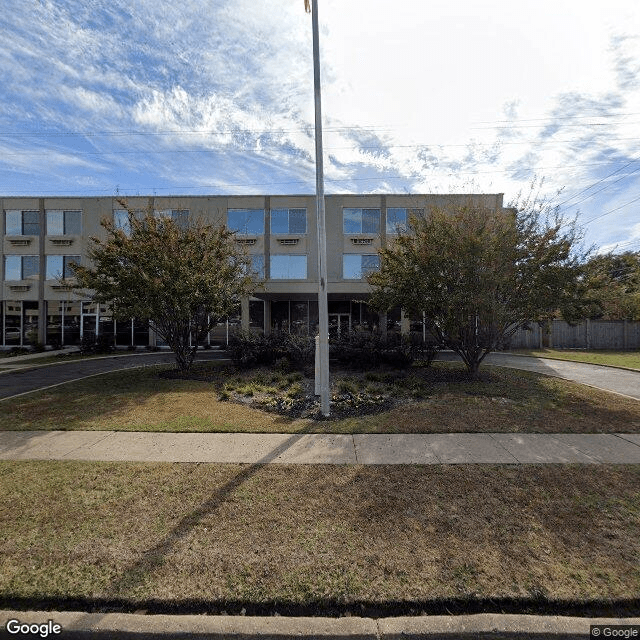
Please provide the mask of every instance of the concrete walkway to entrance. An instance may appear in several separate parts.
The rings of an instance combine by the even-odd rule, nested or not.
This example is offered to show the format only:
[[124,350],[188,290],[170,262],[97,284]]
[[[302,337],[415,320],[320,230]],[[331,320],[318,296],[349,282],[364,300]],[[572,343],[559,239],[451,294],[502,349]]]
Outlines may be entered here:
[[[486,365],[500,366],[530,371],[562,378],[631,397],[640,400],[640,371],[619,368],[578,362],[549,359],[527,356],[514,355],[507,352],[496,352],[488,355],[481,366]],[[458,356],[452,352],[439,352],[437,360],[459,360]]]
[[515,434],[511,433],[405,434],[390,435],[382,434],[331,434],[175,433],[95,431],[0,431],[0,460],[26,460],[30,459],[59,460],[165,462],[319,464],[353,465],[408,464],[511,464],[534,463],[612,463],[640,464],[640,434]]

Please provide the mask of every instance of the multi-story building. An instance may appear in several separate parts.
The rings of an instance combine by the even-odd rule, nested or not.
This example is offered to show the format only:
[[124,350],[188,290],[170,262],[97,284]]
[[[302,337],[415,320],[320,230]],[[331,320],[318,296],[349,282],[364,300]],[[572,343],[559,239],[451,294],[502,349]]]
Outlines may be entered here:
[[[114,321],[107,308],[78,296],[60,283],[60,277],[72,277],[71,263],[86,260],[90,236],[105,237],[100,221],[110,217],[118,224],[126,224],[126,213],[115,197],[10,197],[0,199],[4,221],[1,264],[2,290],[0,347],[26,346],[35,342],[69,345],[79,343],[83,335],[111,334],[119,347],[160,344],[144,320]],[[236,241],[244,246],[265,283],[241,305],[237,316],[228,319],[211,331],[210,342],[225,342],[230,328],[238,326],[267,332],[281,330],[314,335],[318,321],[318,262],[314,195],[253,196],[209,196],[127,197],[128,207],[143,210],[149,208],[183,222],[199,218],[214,224],[225,224],[237,233]],[[406,195],[378,194],[374,195],[326,195],[326,216],[329,326],[333,333],[357,328],[386,331],[408,331],[412,321],[398,308],[386,314],[374,313],[366,304],[370,289],[363,276],[380,265],[377,251],[405,229],[410,213],[428,214],[429,210],[467,205],[502,211],[503,195]]]

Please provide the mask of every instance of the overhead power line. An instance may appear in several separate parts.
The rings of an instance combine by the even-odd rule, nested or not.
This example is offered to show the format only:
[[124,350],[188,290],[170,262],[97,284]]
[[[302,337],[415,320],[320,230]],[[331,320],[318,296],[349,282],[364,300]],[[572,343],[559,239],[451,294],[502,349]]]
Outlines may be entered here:
[[[633,122],[623,121],[621,122],[611,122],[597,123],[593,122],[587,123],[563,123],[559,126],[564,127],[593,127],[625,125],[638,124],[637,120]],[[547,126],[553,126],[556,122],[552,120],[547,124],[540,124],[522,125],[515,123],[511,124],[508,126],[503,127],[499,125],[488,127],[471,127],[469,128],[475,130],[478,129],[483,130],[488,129],[503,128],[512,129],[535,128],[539,128]]]
[[[313,129],[312,125],[287,129],[281,128],[267,129],[263,128],[257,129],[240,128],[222,129],[189,129],[146,131],[129,130],[97,131],[66,131],[62,132],[48,131],[36,132],[32,131],[26,132],[14,131],[0,132],[0,136],[51,137],[97,137],[140,136],[187,135],[225,135],[243,133],[270,134],[291,133],[312,133]],[[384,128],[349,126],[342,127],[326,127],[326,131],[343,131],[347,130],[366,131],[391,131],[393,128]]]
[[[150,131],[134,130],[78,131],[0,131],[0,136],[55,137],[64,137],[129,136],[195,135],[226,135],[234,133],[248,133],[269,134],[302,132],[309,133],[313,132],[313,124],[290,128],[234,128],[212,129],[177,129]],[[496,127],[470,127],[474,130],[490,130],[496,128],[506,129],[529,128],[539,128],[546,125],[542,124],[519,124],[521,123],[549,121],[549,126],[557,121],[616,117],[623,117],[631,115],[639,115],[640,111],[624,114],[610,114],[575,116],[564,116],[510,120],[477,121],[477,124],[496,124]],[[323,127],[323,131],[333,132],[348,131],[394,131],[407,129],[409,125],[399,125],[351,125]],[[637,122],[621,121],[622,122],[566,123],[562,127],[573,126],[581,127],[590,126],[613,126],[631,124],[638,124]]]
[[539,118],[526,118],[506,119],[498,120],[478,121],[475,123],[480,124],[504,123],[525,122],[529,122],[544,121],[548,120],[553,121],[571,119],[612,118],[640,115],[640,112],[630,112],[628,113],[594,114],[588,115],[558,116],[550,116]]
[[[528,145],[535,144],[539,145],[577,142],[574,140],[518,141],[499,141],[481,142],[473,141],[468,143],[454,144],[424,143],[405,145],[355,145],[332,147],[325,147],[325,150],[352,150],[356,151],[367,150],[376,150],[383,151],[395,148],[415,149],[446,148],[467,148],[477,146],[493,147],[507,145]],[[75,155],[92,155],[139,154],[210,153],[219,149],[159,149],[143,150],[118,149],[106,151],[78,151],[66,148],[54,148],[47,152],[34,152],[26,150],[1,154],[3,157],[18,156],[46,156],[52,151],[63,153],[71,153]],[[639,141],[640,137],[630,138],[611,138],[607,141]],[[237,151],[256,151],[256,144],[249,147],[233,147]],[[607,161],[600,164],[609,164]]]
[[[176,154],[211,153],[218,150],[206,149],[181,149],[179,150],[123,150],[101,151],[91,151],[73,152],[72,156],[98,156],[121,155],[139,155]],[[602,161],[600,162],[590,162],[571,165],[564,164],[560,165],[556,165],[519,167],[519,169],[525,168],[529,170],[544,170],[609,165],[611,161]],[[51,152],[44,152],[34,153],[27,151],[13,153],[5,153],[1,155],[4,157],[45,157],[49,156]],[[515,170],[511,168],[504,168],[485,171],[456,171],[456,173],[467,174],[500,173],[509,173]],[[348,147],[325,147],[326,150],[346,149]],[[56,149],[55,151],[59,153],[63,153],[69,150],[64,149]],[[453,170],[449,168],[445,168],[445,173]],[[249,148],[243,151],[251,151],[255,149]]]
[[[571,207],[575,206],[591,198],[621,181],[639,172],[640,168],[624,175],[610,183],[609,183],[585,197],[573,203]],[[565,207],[566,210],[569,207]]]
[[596,216],[585,222],[582,224],[589,224],[594,221],[601,218],[611,214],[631,204],[640,200],[640,195],[632,200],[620,206]]
[[[597,185],[603,182],[609,178],[623,170],[630,165],[636,162],[640,159],[640,155],[638,155],[623,166],[585,188],[575,194],[571,197],[557,204],[561,206],[566,203]],[[572,206],[578,203],[574,203]],[[585,200],[581,200],[581,202]]]

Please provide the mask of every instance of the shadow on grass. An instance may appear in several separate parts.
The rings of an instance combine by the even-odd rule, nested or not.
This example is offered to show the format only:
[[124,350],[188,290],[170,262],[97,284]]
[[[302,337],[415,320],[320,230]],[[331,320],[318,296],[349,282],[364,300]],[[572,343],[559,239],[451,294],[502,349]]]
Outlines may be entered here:
[[106,593],[113,592],[115,600],[122,591],[131,590],[143,585],[147,577],[157,568],[163,565],[168,554],[184,539],[194,530],[203,519],[215,513],[230,495],[246,482],[261,471],[265,466],[275,460],[300,440],[303,434],[293,434],[290,438],[273,449],[258,462],[248,465],[234,477],[213,493],[211,497],[190,513],[182,518],[178,524],[161,540],[143,554],[142,558],[133,564],[106,588]]
[[[245,466],[215,489],[207,491],[188,513],[109,583],[100,599],[43,598],[3,599],[4,607],[96,610],[102,613],[115,610],[154,613],[215,613],[259,615],[382,616],[492,612],[619,617],[639,614],[640,603],[629,568],[635,572],[638,521],[629,517],[629,507],[634,508],[640,480],[635,467],[612,467],[605,476],[597,469],[582,466],[474,467],[353,467],[340,471],[309,465],[291,487],[291,499],[283,500],[278,485],[289,478],[290,469],[266,465],[295,444],[301,436],[295,434],[255,464]],[[296,602],[286,596],[218,599],[179,598],[161,600],[135,596],[137,587],[145,587],[154,572],[164,566],[166,572],[174,569],[167,561],[207,519],[219,518],[221,508],[252,481],[277,499],[262,520],[252,520],[264,512],[265,502],[253,501],[244,513],[249,521],[242,535],[253,535],[247,546],[253,555],[253,540],[276,547],[279,541],[268,533],[279,531],[283,541],[292,537],[280,524],[296,518],[302,502],[317,496],[324,496],[302,515],[296,532],[319,531],[324,536],[337,523],[336,536],[317,538],[322,550],[339,554],[321,561],[315,557],[305,565],[321,570],[325,562],[345,567],[354,562],[375,576],[407,576],[417,583],[424,578],[416,564],[432,557],[443,574],[434,576],[441,583],[468,580],[460,595],[428,586],[417,593],[401,581],[398,596],[407,593],[409,597],[386,600],[355,592],[348,600],[333,590]],[[473,585],[474,576],[456,573],[457,567],[474,563],[473,553],[487,563],[478,565],[480,579],[488,571],[491,581]],[[565,576],[569,589],[561,589],[548,562],[568,559],[571,572]],[[541,586],[518,597],[489,597],[493,593],[504,594],[515,577],[517,586],[529,588],[539,580]],[[612,576],[624,578],[626,588],[608,591],[607,575],[597,573],[611,566]],[[581,591],[581,567],[596,564],[582,578],[597,581],[587,592]],[[496,547],[500,554],[498,563],[491,562]],[[548,544],[552,557],[536,542]],[[296,556],[293,544],[293,563],[304,556]],[[271,528],[262,529],[260,524],[271,523]],[[602,593],[618,594],[610,599]],[[310,581],[318,579],[312,571]]]

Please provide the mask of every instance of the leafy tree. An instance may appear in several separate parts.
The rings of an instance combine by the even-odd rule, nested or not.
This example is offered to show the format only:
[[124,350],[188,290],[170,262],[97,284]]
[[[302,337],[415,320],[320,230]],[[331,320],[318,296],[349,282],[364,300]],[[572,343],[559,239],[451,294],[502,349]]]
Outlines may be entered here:
[[[185,227],[166,217],[158,218],[150,206],[141,216],[130,208],[124,200],[118,200],[128,214],[128,230],[118,228],[113,221],[106,219],[100,223],[106,231],[105,241],[93,236],[88,255],[93,266],[74,265],[74,269],[80,288],[91,290],[94,301],[109,304],[117,320],[133,317],[148,318],[159,335],[174,352],[178,368],[184,372],[190,368],[198,345],[203,341],[213,325],[238,308],[242,297],[249,294],[256,287],[249,274],[249,261],[234,241],[234,234],[223,226],[213,227],[199,221]],[[190,333],[195,346],[189,346]]]
[[518,328],[534,321],[541,323],[553,317],[559,308],[564,319],[575,322],[584,311],[582,265],[585,255],[575,252],[579,234],[574,224],[566,225],[558,213],[535,201],[518,208],[496,211],[465,206],[452,211],[433,210],[429,215],[411,218],[408,234],[400,235],[390,247],[381,250],[381,268],[367,277],[373,288],[370,304],[382,310],[401,305],[406,311],[420,317],[424,311],[429,330],[442,345],[459,354],[471,374],[476,374],[484,357],[509,339]]
[[620,254],[611,253],[592,256],[585,265],[585,278],[589,300],[593,303],[589,314],[590,318],[600,318],[610,320],[640,320],[640,251],[633,252],[628,251]]

